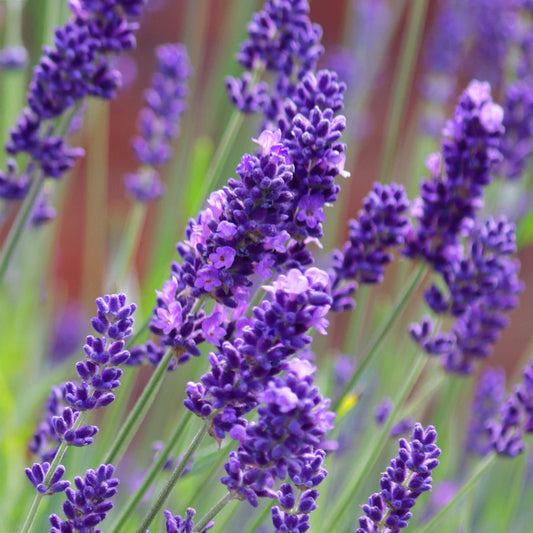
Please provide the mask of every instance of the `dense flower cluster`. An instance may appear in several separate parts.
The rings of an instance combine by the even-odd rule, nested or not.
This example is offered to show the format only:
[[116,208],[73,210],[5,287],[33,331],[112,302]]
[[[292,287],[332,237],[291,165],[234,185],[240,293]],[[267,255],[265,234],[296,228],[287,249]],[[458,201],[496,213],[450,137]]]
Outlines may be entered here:
[[484,456],[492,450],[489,440],[488,422],[495,418],[504,399],[505,391],[505,373],[503,369],[499,368],[494,369],[487,367],[481,373],[476,387],[471,410],[471,414],[465,446],[466,452]]
[[[242,417],[256,407],[259,401],[258,395],[268,384],[271,379],[293,363],[287,361],[289,357],[311,342],[308,332],[313,327],[323,334],[328,323],[324,317],[331,303],[327,274],[313,267],[303,274],[294,268],[286,275],[282,275],[270,285],[263,287],[273,295],[272,301],[264,300],[252,310],[252,318],[243,318],[237,321],[234,339],[223,342],[218,352],[210,355],[211,370],[201,378],[201,383],[189,382],[187,388],[188,399],[184,402],[187,408],[202,418],[213,416],[212,434],[221,440],[227,432],[240,432],[247,422]],[[302,372],[311,367],[310,363],[299,361],[298,366]]]
[[[236,60],[247,70],[240,78],[226,77],[226,87],[230,100],[240,111],[251,113],[261,111],[267,120],[275,121],[282,108],[284,98],[293,96],[298,81],[308,73],[313,71],[324,50],[320,43],[322,31],[319,25],[311,23],[308,16],[309,4],[307,0],[267,0],[262,10],[254,14],[248,26],[248,39],[243,42]],[[265,70],[276,74],[271,87],[265,82],[253,84],[250,72],[261,72]]]
[[522,441],[524,433],[533,433],[533,361],[530,361],[528,365],[522,371],[523,382],[517,385],[514,390],[500,407],[499,418],[495,418],[489,422],[488,427],[490,438],[490,446],[499,455],[514,457],[524,452],[526,444]]
[[116,493],[119,480],[113,477],[114,469],[111,464],[105,465],[101,464],[97,470],[88,469],[84,477],[77,476],[74,483],[77,490],[70,488],[65,489],[67,498],[63,505],[63,511],[67,520],[63,520],[56,514],[52,514],[49,519],[51,526],[50,533],[100,532],[101,530],[93,528],[103,521],[113,506],[111,499]]
[[425,293],[426,302],[436,314],[447,314],[455,318],[455,322],[449,334],[440,334],[430,337],[430,324],[426,322],[410,330],[414,339],[421,344],[428,353],[442,356],[442,364],[448,371],[456,373],[471,373],[475,367],[475,361],[486,357],[491,353],[492,345],[499,338],[499,331],[508,325],[507,313],[518,304],[518,295],[523,289],[523,283],[518,279],[519,261],[510,257],[516,250],[514,225],[507,222],[504,216],[497,220],[490,218],[483,224],[477,223],[471,228],[468,245],[465,249],[456,251],[456,257],[449,262],[442,274],[446,289],[445,293],[434,284]]
[[402,438],[399,442],[399,455],[393,459],[380,481],[381,491],[370,496],[368,503],[362,507],[366,516],[359,519],[359,527],[355,533],[394,533],[408,526],[408,521],[412,516],[410,509],[416,504],[416,500],[422,493],[430,490],[432,482],[431,471],[439,465],[438,458],[441,452],[436,443],[437,433],[434,427],[429,425],[425,431],[420,424],[416,424],[410,442]]
[[[161,344],[176,349],[180,363],[200,353],[196,345],[205,340],[218,344],[224,335],[223,325],[230,319],[226,308],[233,309],[232,319],[236,320],[248,306],[249,289],[254,275],[267,279],[286,262],[293,245],[289,241],[289,233],[284,229],[292,196],[289,187],[294,168],[276,134],[265,130],[257,141],[262,146],[262,154],[254,156],[245,153],[237,170],[240,179],[231,178],[226,187],[211,194],[204,209],[195,220],[191,220],[186,231],[187,240],[176,247],[183,259],[182,264],[172,263],[172,279],[165,283],[162,291],[157,291],[157,303],[150,327],[151,331],[161,337]],[[204,311],[196,309],[201,300],[210,297],[217,303],[207,317]]]
[[70,148],[62,135],[55,132],[51,121],[90,96],[107,99],[113,98],[120,84],[120,74],[111,64],[108,55],[132,49],[135,45],[135,34],[138,24],[128,21],[127,16],[140,14],[144,0],[129,1],[75,0],[68,3],[74,16],[64,26],[56,29],[53,46],[44,46],[42,59],[34,69],[27,97],[28,103],[11,132],[6,148],[11,155],[26,153],[32,158],[22,178],[0,174],[0,193],[5,200],[20,199],[28,191],[29,177],[36,167],[46,177],[58,178],[74,165],[75,160],[83,154],[83,150]]
[[393,256],[389,249],[404,245],[406,236],[411,229],[410,222],[407,212],[409,204],[404,188],[399,184],[383,185],[376,183],[363,202],[364,209],[359,212],[358,219],[349,220],[349,237],[342,250],[333,252],[332,283],[333,302],[332,310],[339,311],[351,308],[355,305],[353,298],[359,283],[367,284],[382,283],[385,266],[393,261]]
[[89,425],[74,428],[79,412],[107,406],[114,401],[115,397],[112,391],[119,386],[122,373],[120,366],[128,360],[129,352],[124,348],[125,343],[124,339],[132,333],[133,320],[132,316],[136,308],[136,304],[126,304],[126,296],[113,294],[97,299],[97,315],[90,321],[93,327],[102,337],[88,336],[84,348],[86,359],[75,364],[81,382],[67,382],[52,388],[47,404],[47,411],[45,419],[39,426],[30,445],[30,450],[44,461],[51,461],[55,455],[59,444],[63,441],[74,446],[84,446],[92,443],[92,438],[98,430],[97,426]]
[[[276,529],[280,531],[294,523],[307,524],[309,513],[317,507],[315,501],[319,494],[316,488],[328,473],[322,466],[325,454],[319,447],[322,438],[333,426],[334,413],[327,410],[330,401],[322,398],[313,382],[312,373],[315,369],[301,365],[301,360],[293,359],[292,364],[283,375],[272,380],[258,396],[259,403],[257,421],[249,422],[246,427],[235,426],[229,435],[240,441],[238,451],[230,453],[229,462],[225,464],[226,475],[220,479],[238,498],[248,500],[253,507],[258,505],[257,497],[276,497],[280,505],[273,508],[272,517]],[[288,478],[303,491],[297,506],[291,484],[282,484],[278,493],[273,490],[275,479],[284,481]]]
[[146,106],[142,111],[139,117],[139,129],[140,135],[134,139],[133,145],[138,158],[143,166],[135,173],[126,176],[125,183],[129,192],[137,201],[146,202],[153,200],[163,193],[164,187],[156,168],[164,164],[170,157],[172,153],[170,142],[178,136],[180,116],[185,112],[187,106],[185,100],[188,92],[186,82],[191,73],[191,69],[184,44],[167,44],[156,48],[157,64],[157,71],[152,77],[151,88],[145,92],[145,100]]
[[460,245],[461,232],[465,229],[465,223],[475,218],[477,210],[481,207],[484,188],[492,182],[491,168],[502,159],[499,147],[503,129],[503,109],[493,102],[490,95],[490,87],[488,83],[474,80],[469,85],[459,100],[453,120],[448,123],[444,131],[445,138],[442,144],[442,162],[439,154],[432,154],[426,162],[431,174],[431,178],[422,182],[420,187],[421,197],[415,201],[414,208],[415,217],[418,221],[418,226],[408,238],[405,254],[411,257],[422,257],[438,271],[442,271],[457,255],[457,249]]

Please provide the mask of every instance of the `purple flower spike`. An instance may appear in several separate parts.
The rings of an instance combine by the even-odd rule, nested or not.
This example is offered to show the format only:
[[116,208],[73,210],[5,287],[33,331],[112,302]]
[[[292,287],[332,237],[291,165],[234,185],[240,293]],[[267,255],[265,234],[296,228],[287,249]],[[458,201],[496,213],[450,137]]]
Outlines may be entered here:
[[533,360],[522,370],[523,382],[515,387],[515,390],[507,398],[500,408],[499,417],[490,421],[487,426],[489,434],[489,440],[491,448],[499,455],[514,457],[524,452],[525,448],[525,444],[523,438],[524,433],[533,433]]
[[88,469],[83,479],[80,475],[75,478],[75,486],[77,490],[70,488],[65,489],[67,498],[63,505],[63,511],[67,519],[63,521],[57,514],[52,514],[49,518],[51,525],[50,533],[73,533],[77,531],[100,531],[93,528],[102,522],[113,506],[111,499],[116,493],[119,480],[112,477],[114,472],[113,465],[102,465],[96,470]]
[[376,183],[368,196],[364,199],[364,209],[360,211],[358,219],[349,221],[350,231],[348,240],[341,251],[334,252],[333,257],[332,281],[334,303],[332,307],[334,311],[340,311],[354,307],[355,303],[352,296],[355,292],[359,283],[370,284],[379,283],[383,281],[385,266],[393,261],[392,248],[404,245],[406,236],[413,230],[407,214],[409,203],[403,186],[395,184],[387,185]]
[[185,518],[183,518],[179,515],[175,516],[172,515],[171,511],[165,510],[164,513],[166,520],[166,533],[193,533],[193,531],[200,533],[205,533],[214,526],[214,521],[210,521],[200,532],[195,529],[194,518],[197,512],[192,508],[187,508]]
[[505,373],[503,369],[485,368],[482,372],[477,383],[471,410],[471,415],[465,447],[467,452],[483,456],[491,451],[491,445],[489,441],[489,436],[488,423],[495,418],[504,399],[505,389]]
[[439,465],[438,458],[441,452],[440,448],[436,444],[437,433],[432,425],[425,430],[418,422],[413,431],[412,437],[410,442],[402,438],[399,442],[399,455],[393,459],[380,481],[381,491],[370,496],[368,503],[362,506],[365,516],[359,519],[359,527],[355,533],[377,533],[383,531],[397,531],[408,526],[408,521],[412,516],[410,510],[415,504],[422,492],[430,491],[432,482],[431,471]]
[[[128,21],[128,15],[139,15],[143,2],[135,0],[136,8],[132,9],[133,2],[102,2],[94,0],[72,0],[68,3],[73,15],[64,26],[55,29],[53,46],[44,46],[42,58],[34,68],[27,96],[27,103],[10,134],[10,138],[6,145],[7,152],[12,155],[24,153],[29,157],[29,162],[23,174],[30,176],[35,171],[39,171],[44,177],[59,178],[74,165],[75,161],[84,154],[83,150],[70,148],[63,137],[53,136],[53,121],[75,106],[82,104],[87,97],[110,99],[114,98],[121,82],[121,75],[112,65],[111,55],[135,48],[134,32],[138,29],[138,24]],[[0,173],[0,196],[9,200],[18,194],[20,200],[27,192],[23,187],[16,187],[12,179],[9,188]],[[24,53],[19,50],[14,54],[4,54],[0,60],[7,66],[18,66],[24,59]]]
[[24,470],[30,482],[36,487],[37,492],[44,495],[49,495],[65,491],[70,485],[69,481],[61,479],[65,472],[65,467],[62,465],[58,465],[48,484],[44,484],[44,480],[49,470],[50,465],[47,461],[42,464],[34,463],[32,467]]
[[134,139],[133,144],[137,157],[143,166],[134,174],[128,175],[125,179],[126,186],[131,196],[136,200],[142,202],[150,202],[164,193],[164,186],[155,168],[164,164],[172,154],[170,142],[178,136],[180,118],[187,108],[185,101],[188,92],[186,82],[191,73],[191,69],[184,44],[166,44],[157,48],[157,71],[152,77],[151,87],[144,93],[146,106],[140,113],[138,126],[140,135]]

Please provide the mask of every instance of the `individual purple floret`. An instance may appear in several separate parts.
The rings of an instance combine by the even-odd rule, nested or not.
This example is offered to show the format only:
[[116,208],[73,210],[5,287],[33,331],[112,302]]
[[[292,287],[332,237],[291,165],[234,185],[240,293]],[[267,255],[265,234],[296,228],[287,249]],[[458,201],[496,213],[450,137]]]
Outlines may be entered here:
[[[109,55],[132,49],[135,45],[134,33],[139,25],[128,21],[127,15],[139,15],[143,2],[137,0],[134,8],[132,2],[84,0],[72,0],[69,5],[73,15],[65,25],[56,29],[53,46],[44,46],[42,58],[34,69],[27,97],[28,106],[23,110],[15,126],[10,132],[10,139],[6,144],[6,149],[11,156],[26,153],[30,158],[28,165],[22,175],[30,176],[36,171],[41,171],[41,176],[58,178],[73,166],[76,159],[83,155],[83,150],[68,147],[63,136],[54,135],[53,120],[66,112],[70,112],[87,97],[112,99],[120,85],[120,73],[111,66]],[[5,199],[11,199],[13,190],[0,180],[0,192]],[[11,181],[18,182],[18,178]]]
[[406,418],[402,419],[390,428],[389,437],[396,437],[410,433],[413,429],[415,425],[415,421],[411,416]]
[[477,383],[472,404],[470,419],[465,446],[466,452],[484,456],[491,451],[491,444],[489,441],[489,433],[487,425],[497,414],[504,399],[505,391],[505,373],[503,369],[499,368],[494,369],[487,367],[482,372]]
[[15,70],[20,70],[25,68],[28,62],[28,53],[25,47],[20,45],[8,46],[0,50],[0,71]]
[[[254,14],[248,26],[248,38],[242,44],[236,59],[247,71],[240,80],[230,77],[226,78],[226,87],[230,100],[240,111],[250,113],[260,109],[268,121],[274,121],[279,114],[285,97],[291,97],[295,90],[296,84],[308,73],[313,71],[324,50],[320,43],[322,31],[319,25],[311,23],[308,16],[309,5],[307,0],[267,0],[262,10]],[[276,74],[271,86],[264,82],[260,82],[253,86],[249,72],[260,73],[265,70]]]
[[107,514],[113,507],[111,500],[116,493],[119,480],[113,477],[114,469],[111,464],[106,465],[102,464],[96,470],[88,469],[84,477],[77,476],[74,483],[77,490],[67,487],[66,492],[67,499],[63,504],[63,511],[66,517],[64,521],[56,514],[50,515],[49,519],[51,526],[50,533],[72,533],[76,532],[85,533],[91,531],[101,531],[94,528],[104,520]]
[[385,423],[393,409],[394,405],[391,399],[387,397],[384,397],[377,406],[374,413],[375,420],[378,425],[382,425]]
[[353,297],[359,283],[368,284],[382,283],[385,266],[394,260],[390,249],[405,245],[405,238],[412,229],[408,215],[409,202],[403,186],[395,184],[387,185],[376,183],[370,193],[364,200],[364,209],[360,211],[357,220],[351,219],[349,223],[350,230],[348,240],[341,251],[335,251],[333,255],[332,281],[333,299],[332,310],[340,311],[352,308],[355,304]]
[[412,516],[410,509],[416,504],[416,500],[422,493],[430,490],[432,482],[431,472],[439,463],[440,448],[436,444],[437,433],[434,427],[430,426],[425,430],[418,422],[413,431],[412,437],[410,442],[402,438],[399,442],[399,455],[393,459],[380,481],[381,491],[370,496],[367,504],[361,506],[366,516],[359,518],[359,527],[355,533],[395,532],[407,527],[408,521]]
[[141,111],[138,124],[140,135],[134,139],[133,145],[138,158],[142,165],[136,173],[128,175],[125,179],[126,188],[136,201],[147,202],[160,196],[164,191],[164,186],[155,168],[164,164],[170,157],[172,153],[170,142],[178,136],[180,118],[186,109],[187,86],[186,81],[191,73],[191,69],[184,44],[166,44],[157,48],[156,52],[158,64],[156,73],[152,77],[151,88],[146,91],[144,96],[146,107]]
[[57,213],[55,209],[52,205],[50,200],[50,196],[48,192],[42,192],[37,199],[31,214],[30,222],[33,226],[38,227],[56,218]]
[[442,271],[457,255],[457,249],[460,245],[461,234],[469,220],[473,220],[482,204],[484,188],[492,182],[491,169],[503,158],[499,149],[503,131],[503,109],[491,100],[489,83],[474,80],[469,85],[459,100],[453,120],[449,121],[444,131],[445,138],[442,144],[442,157],[438,154],[431,154],[426,163],[432,178],[422,181],[420,188],[421,196],[414,202],[413,211],[419,226],[408,236],[405,254],[410,257],[425,259],[436,271]]
[[514,457],[524,452],[526,444],[522,441],[524,433],[533,433],[533,359],[522,371],[523,382],[517,385],[514,390],[507,398],[500,408],[499,417],[489,422],[488,427],[490,437],[489,438],[491,447],[497,454],[505,456]]
[[435,313],[451,315],[456,321],[448,333],[429,334],[432,328],[426,319],[422,324],[411,329],[411,335],[428,353],[440,356],[444,367],[449,372],[462,374],[473,372],[476,360],[483,359],[489,356],[501,330],[508,325],[507,313],[518,305],[518,296],[523,289],[523,283],[518,279],[519,261],[509,256],[516,252],[515,229],[503,216],[496,220],[490,218],[483,224],[478,223],[471,227],[468,237],[469,241],[467,247],[456,249],[455,258],[450,260],[446,266],[442,265],[445,291],[433,285],[425,293],[426,301]]
[[44,483],[45,478],[50,468],[50,464],[45,461],[42,465],[35,462],[31,468],[26,468],[25,472],[31,483],[35,486],[38,493],[45,495],[49,495],[65,491],[70,486],[70,482],[62,479],[65,472],[65,467],[59,464],[54,473],[47,484]]

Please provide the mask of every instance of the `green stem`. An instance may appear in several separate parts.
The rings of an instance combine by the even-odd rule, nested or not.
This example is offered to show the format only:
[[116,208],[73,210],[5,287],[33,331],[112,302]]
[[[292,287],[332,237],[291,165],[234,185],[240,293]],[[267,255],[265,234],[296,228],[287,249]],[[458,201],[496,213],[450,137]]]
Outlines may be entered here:
[[388,441],[387,436],[391,427],[395,421],[396,416],[405,400],[423,371],[424,367],[427,362],[427,356],[420,354],[404,384],[394,401],[395,406],[387,421],[373,440],[371,444],[367,447],[368,451],[365,457],[360,462],[363,466],[358,473],[351,478],[348,486],[343,488],[340,492],[343,496],[342,498],[333,509],[330,515],[335,518],[327,532],[332,533],[338,531],[338,527],[341,519],[348,509],[355,504],[353,501],[356,493],[362,480],[367,478],[374,465]]
[[419,529],[417,533],[426,533],[432,530],[457,503],[463,500],[465,495],[475,486],[482,476],[495,462],[497,455],[495,454],[489,456],[477,466],[470,478],[456,494],[450,502],[445,506],[428,522]]
[[237,110],[234,110],[211,162],[200,191],[196,205],[191,206],[190,214],[194,214],[200,209],[201,205],[217,180],[217,178],[226,161],[233,143],[238,132],[244,121],[244,114]]
[[346,385],[340,396],[333,402],[332,410],[337,411],[339,407],[348,394],[352,391],[366,369],[377,354],[379,348],[386,337],[395,321],[401,313],[410,297],[417,288],[421,282],[425,273],[426,266],[422,265],[414,274],[383,324],[372,340],[368,349],[365,350],[362,360],[350,380]]
[[129,267],[134,259],[140,239],[146,216],[147,208],[145,204],[141,202],[135,202],[131,208],[123,235],[123,237],[120,241],[120,247],[111,271],[112,272],[106,285],[118,287],[123,283],[127,276]]
[[142,421],[147,411],[153,402],[166,374],[169,365],[174,355],[173,349],[169,349],[160,362],[144,389],[123,425],[117,437],[105,458],[103,463],[112,463],[116,462],[131,438],[138,428]]
[[126,524],[128,519],[134,510],[151,487],[157,476],[162,470],[164,464],[174,448],[182,436],[186,427],[192,416],[192,412],[187,410],[186,414],[181,420],[168,440],[164,448],[151,467],[140,486],[130,499],[115,522],[115,524],[110,533],[119,533]]
[[21,238],[23,232],[44,182],[44,179],[40,176],[34,177],[29,191],[21,206],[13,223],[1,251],[0,262],[0,282],[2,281],[6,273],[15,250]]
[[391,182],[393,164],[398,141],[401,122],[404,111],[408,89],[413,80],[413,72],[422,37],[428,2],[424,0],[413,0],[409,16],[408,25],[405,31],[401,49],[401,56],[395,75],[394,90],[391,104],[388,115],[389,118],[385,129],[386,135],[380,172],[380,178],[382,182]]
[[[63,439],[58,449],[47,473],[43,481],[44,485],[48,486],[57,468],[63,459],[68,448],[68,444]],[[43,499],[44,494],[37,493],[33,501],[30,509],[21,530],[21,533],[29,533],[34,522],[37,513]],[[73,430],[80,426],[87,415],[86,411],[80,413],[73,426]]]
[[158,496],[155,502],[144,518],[136,533],[145,533],[159,512],[179,479],[194,453],[207,433],[210,425],[211,425],[211,420],[204,421],[204,423],[191,442],[191,443],[181,459],[173,470],[167,483]]
[[217,502],[198,522],[195,526],[195,531],[199,533],[205,528],[210,521],[225,507],[227,503],[233,499],[233,495],[229,492]]

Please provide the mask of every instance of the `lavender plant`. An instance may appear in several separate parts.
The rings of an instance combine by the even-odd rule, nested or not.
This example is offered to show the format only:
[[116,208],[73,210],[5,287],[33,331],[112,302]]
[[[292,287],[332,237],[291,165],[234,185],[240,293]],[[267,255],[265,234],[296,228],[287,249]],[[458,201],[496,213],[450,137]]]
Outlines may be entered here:
[[[0,194],[5,203],[0,234],[0,363],[5,370],[0,377],[0,444],[2,525],[10,531],[180,533],[227,531],[254,533],[453,531],[529,531],[531,489],[523,459],[533,427],[533,366],[527,362],[520,382],[505,399],[506,377],[522,366],[513,313],[526,286],[532,214],[509,213],[502,198],[519,191],[528,206],[531,145],[531,7],[528,1],[493,0],[440,3],[432,26],[426,2],[346,2],[344,41],[318,24],[323,6],[303,0],[264,0],[255,6],[240,0],[227,12],[202,0],[179,3],[150,0],[44,0],[37,15],[29,7],[1,10],[0,82],[19,87],[28,62],[33,68],[25,99],[6,139]],[[92,180],[95,160],[109,177],[109,196],[86,198],[91,209],[100,208],[105,233],[83,243],[83,291],[60,278],[68,260],[66,232],[80,229],[79,158],[88,151],[87,180]],[[172,229],[178,254],[169,266],[170,248],[161,256],[152,213],[163,223],[180,218],[164,195],[178,191],[192,219]],[[353,36],[353,11],[372,18],[384,39],[382,61],[362,65],[372,38]],[[428,155],[436,133],[417,129],[419,94],[424,94],[440,117],[441,150]],[[85,343],[77,343],[79,325],[62,312],[74,298],[77,310],[97,306]],[[139,65],[139,78],[122,91],[116,56],[130,51]],[[104,121],[94,128],[90,98],[112,101],[109,132]],[[42,57],[24,39],[23,25],[44,23]],[[355,44],[364,47],[333,62],[321,40]],[[153,72],[141,111],[132,107],[145,72]],[[373,118],[373,101],[391,101],[385,126]],[[47,353],[65,337],[69,352],[60,363]],[[133,149],[136,161],[129,160],[113,132],[116,125]],[[2,113],[14,91],[0,92],[0,126],[12,115]],[[111,134],[111,150],[99,152],[94,138]],[[379,73],[363,83],[345,72]],[[210,98],[217,90],[226,103],[220,110]],[[88,269],[92,253],[99,256],[98,273]],[[105,282],[91,295],[90,275]],[[137,131],[120,112],[138,116]],[[165,26],[177,14],[184,28]],[[424,160],[430,177],[417,179]],[[472,490],[483,477],[486,490]],[[432,314],[420,318],[423,306]]]

